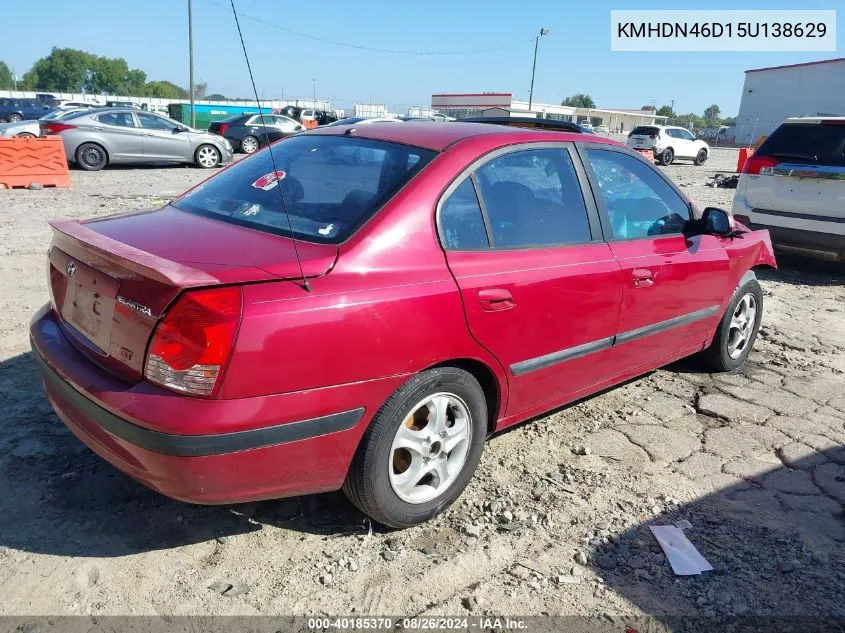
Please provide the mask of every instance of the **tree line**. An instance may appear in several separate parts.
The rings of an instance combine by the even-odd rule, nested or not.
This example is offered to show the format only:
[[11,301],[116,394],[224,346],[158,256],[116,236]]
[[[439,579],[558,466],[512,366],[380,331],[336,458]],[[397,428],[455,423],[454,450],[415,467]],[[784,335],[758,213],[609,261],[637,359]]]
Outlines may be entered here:
[[[120,95],[125,96],[140,96],[176,99],[187,99],[190,91],[172,82],[161,80],[148,81],[146,73],[142,70],[130,68],[124,58],[110,58],[75,49],[54,47],[48,55],[36,61],[28,72],[16,82],[7,64],[0,60],[0,90],[12,90],[17,82],[17,89],[30,91]],[[219,93],[207,94],[207,84],[199,83],[194,86],[195,99],[226,100],[225,96]]]
[[[725,125],[730,126],[736,124],[736,117],[728,117],[722,118],[720,108],[716,103],[705,108],[701,116],[694,113],[676,113],[671,105],[664,105],[659,108],[649,104],[641,106],[641,110],[652,110],[656,115],[667,117],[667,124],[693,128],[697,129]],[[577,93],[562,100],[561,105],[582,108],[597,108],[592,96],[582,93]]]

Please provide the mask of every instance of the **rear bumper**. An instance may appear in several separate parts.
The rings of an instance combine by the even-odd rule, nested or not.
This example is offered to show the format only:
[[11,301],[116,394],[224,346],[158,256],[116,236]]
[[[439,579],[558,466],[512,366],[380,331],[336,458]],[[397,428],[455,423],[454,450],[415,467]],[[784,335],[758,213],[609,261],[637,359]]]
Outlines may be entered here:
[[[829,254],[838,259],[845,259],[845,235],[826,231],[776,225],[766,221],[768,215],[775,221],[782,222],[786,221],[797,222],[806,221],[815,224],[824,224],[813,217],[809,220],[799,217],[793,217],[801,214],[791,214],[776,212],[768,212],[748,207],[744,202],[744,198],[738,195],[734,200],[732,211],[735,218],[753,230],[762,229],[767,229],[775,246]],[[837,222],[838,227],[841,223]]]
[[[349,465],[371,414],[405,378],[393,378],[309,391],[235,400],[207,400],[176,395],[144,382],[129,386],[106,372],[78,352],[64,335],[55,313],[46,306],[31,320],[30,337],[49,402],[67,427],[94,452],[131,477],[166,496],[187,502],[209,504],[238,502],[336,490],[342,485]],[[192,433],[174,433],[172,426],[193,424]]]

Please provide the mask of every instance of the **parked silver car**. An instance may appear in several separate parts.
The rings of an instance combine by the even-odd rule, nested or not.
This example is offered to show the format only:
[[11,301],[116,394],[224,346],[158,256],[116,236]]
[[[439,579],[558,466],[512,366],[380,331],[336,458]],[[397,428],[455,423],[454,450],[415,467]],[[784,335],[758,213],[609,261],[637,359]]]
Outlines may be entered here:
[[138,109],[109,107],[76,114],[58,121],[40,122],[43,135],[59,135],[63,140],[66,154],[69,161],[88,171],[100,170],[108,164],[155,163],[191,163],[203,168],[211,168],[233,161],[232,147],[226,139],[216,135],[194,130],[178,122],[156,113],[145,112]]

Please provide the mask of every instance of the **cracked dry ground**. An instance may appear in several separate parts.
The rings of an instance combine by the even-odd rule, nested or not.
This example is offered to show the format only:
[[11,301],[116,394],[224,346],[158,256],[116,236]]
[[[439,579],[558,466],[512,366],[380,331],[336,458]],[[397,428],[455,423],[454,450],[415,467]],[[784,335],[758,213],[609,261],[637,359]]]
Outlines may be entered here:
[[[373,530],[339,493],[230,507],[194,507],[163,499],[114,471],[75,440],[45,405],[27,347],[25,321],[44,298],[42,257],[49,239],[45,221],[53,217],[125,210],[163,195],[187,178],[185,170],[126,170],[75,175],[71,192],[7,192],[2,203],[7,234],[2,267],[24,276],[22,283],[3,282],[0,386],[3,432],[0,436],[0,614],[251,614],[336,613],[397,614],[763,614],[843,616],[845,587],[845,276],[842,268],[782,260],[782,269],[762,274],[765,310],[761,336],[745,367],[735,374],[703,374],[693,361],[681,362],[501,434],[489,442],[473,483],[445,516],[405,532]],[[694,577],[675,577],[646,526],[689,520],[688,537],[716,569]],[[672,165],[666,172],[689,185],[692,198],[727,206],[732,192],[702,188],[707,171]],[[237,586],[223,595],[208,588]],[[721,168],[715,159],[704,166],[714,172]]]

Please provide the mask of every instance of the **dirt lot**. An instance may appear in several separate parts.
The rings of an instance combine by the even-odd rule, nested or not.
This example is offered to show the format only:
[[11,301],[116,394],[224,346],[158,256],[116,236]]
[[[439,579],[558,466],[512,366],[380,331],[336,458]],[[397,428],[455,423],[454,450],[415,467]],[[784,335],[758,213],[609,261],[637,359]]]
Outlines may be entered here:
[[[48,218],[99,216],[156,205],[207,174],[191,168],[72,171],[72,190],[0,191],[2,233],[0,291],[0,421],[0,614],[501,614],[764,614],[845,616],[845,375],[845,276],[841,268],[783,260],[781,270],[764,275],[765,313],[760,339],[741,374],[707,375],[690,362],[680,363],[501,434],[489,442],[473,484],[445,516],[415,529],[390,534],[370,525],[339,493],[230,507],[193,507],[162,498],[116,472],[73,438],[44,402],[27,341],[27,320],[46,299],[45,254],[49,241]],[[687,534],[716,570],[694,577],[675,577],[646,526],[689,520]],[[729,207],[733,191],[704,187],[711,174],[734,169],[736,150],[722,150],[702,168],[676,164],[665,169],[699,204]]]

